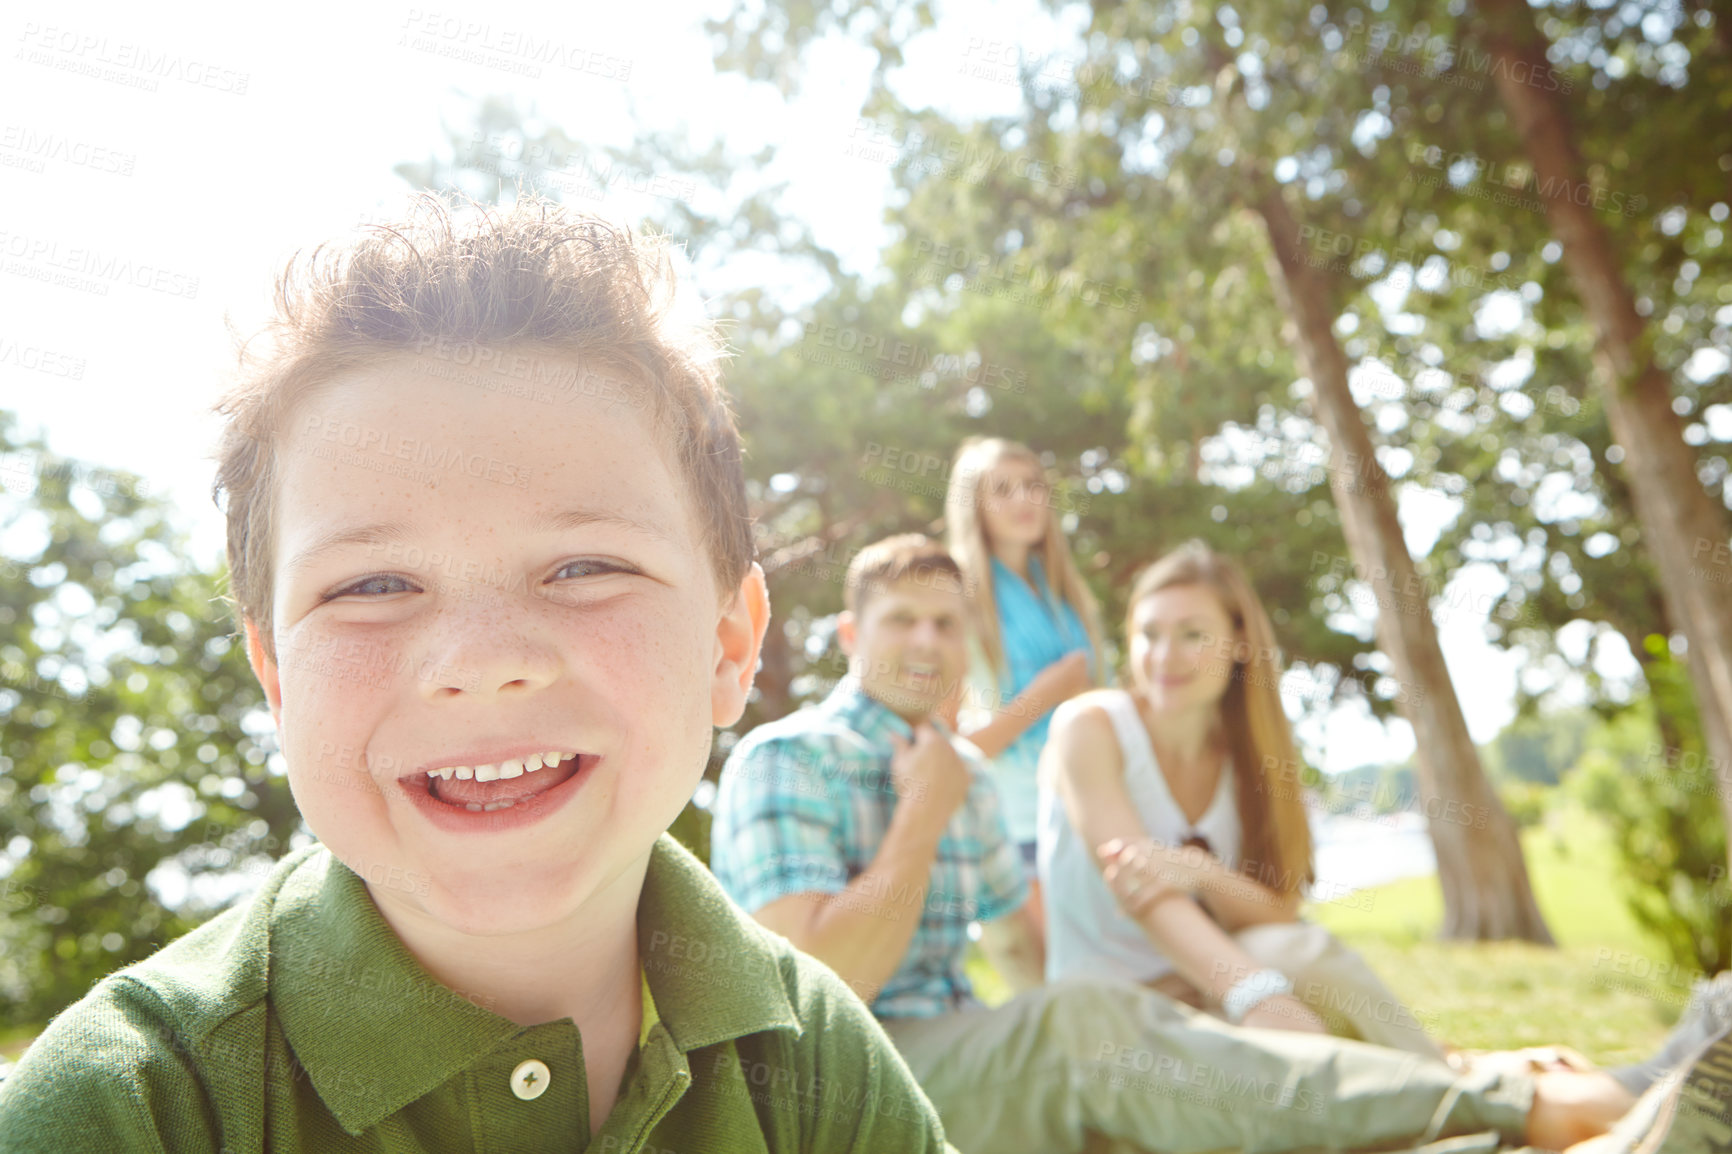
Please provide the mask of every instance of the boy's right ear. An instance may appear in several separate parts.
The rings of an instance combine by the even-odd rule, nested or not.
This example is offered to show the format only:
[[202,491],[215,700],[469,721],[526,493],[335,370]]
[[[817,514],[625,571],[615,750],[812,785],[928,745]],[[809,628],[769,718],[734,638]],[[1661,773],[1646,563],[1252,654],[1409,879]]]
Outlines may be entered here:
[[278,667],[275,659],[266,653],[256,623],[249,618],[243,621],[249,663],[264,691],[274,719],[280,728],[282,699]]
[[838,614],[836,626],[838,643],[844,654],[851,658],[854,654],[857,637],[856,619],[851,611],[843,610]]

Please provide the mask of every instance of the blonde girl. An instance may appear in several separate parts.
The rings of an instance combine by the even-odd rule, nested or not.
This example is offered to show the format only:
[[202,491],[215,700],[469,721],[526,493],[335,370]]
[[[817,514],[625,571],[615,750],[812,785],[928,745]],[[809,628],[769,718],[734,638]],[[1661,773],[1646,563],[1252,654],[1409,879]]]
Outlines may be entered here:
[[1038,455],[1025,445],[1000,438],[971,438],[960,446],[951,471],[946,503],[947,547],[964,572],[970,604],[974,659],[962,715],[967,735],[992,762],[1009,831],[1022,852],[1033,885],[1038,799],[1036,773],[1053,708],[1098,682],[1101,661],[1099,610],[1071,555],[1049,479]]

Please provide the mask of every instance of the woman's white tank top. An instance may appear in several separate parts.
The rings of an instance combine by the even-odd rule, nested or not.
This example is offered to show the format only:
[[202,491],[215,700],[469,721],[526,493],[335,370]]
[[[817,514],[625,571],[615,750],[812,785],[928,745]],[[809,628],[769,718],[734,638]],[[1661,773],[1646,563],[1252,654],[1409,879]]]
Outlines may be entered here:
[[[1062,800],[1043,779],[1039,795],[1037,861],[1047,919],[1046,980],[1050,982],[1075,976],[1144,983],[1172,971],[1172,966],[1134,921],[1122,912],[1101,875],[1094,855],[1071,823]],[[1206,838],[1214,855],[1230,868],[1238,868],[1242,838],[1231,762],[1224,766],[1214,797],[1195,825],[1186,820],[1161,771],[1135,703],[1128,692],[1114,689],[1098,691],[1062,704],[1055,716],[1093,706],[1105,708],[1123,755],[1125,785],[1140,822],[1155,841],[1176,846],[1194,834]]]

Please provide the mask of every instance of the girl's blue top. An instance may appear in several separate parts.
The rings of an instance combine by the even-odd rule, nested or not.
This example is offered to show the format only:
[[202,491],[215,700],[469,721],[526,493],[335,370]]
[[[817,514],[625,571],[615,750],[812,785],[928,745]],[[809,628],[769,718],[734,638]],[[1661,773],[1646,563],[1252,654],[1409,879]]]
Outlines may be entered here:
[[[1030,580],[1026,581],[995,557],[992,562],[994,593],[1006,668],[995,671],[986,668],[983,659],[976,662],[973,677],[977,703],[1005,705],[1023,691],[1041,670],[1073,651],[1085,652],[1092,673],[1096,672],[1097,659],[1083,623],[1074,608],[1056,598],[1049,587],[1039,558],[1029,557]],[[1050,709],[992,762],[1011,836],[1018,842],[1031,843],[1036,838],[1038,803],[1036,768],[1047,738],[1051,714]]]

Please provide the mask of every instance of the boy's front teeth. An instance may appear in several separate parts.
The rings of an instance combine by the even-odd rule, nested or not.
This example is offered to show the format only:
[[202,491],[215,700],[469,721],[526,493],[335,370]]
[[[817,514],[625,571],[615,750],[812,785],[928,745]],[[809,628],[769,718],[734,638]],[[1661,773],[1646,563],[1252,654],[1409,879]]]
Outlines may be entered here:
[[513,778],[548,767],[556,765],[570,755],[555,751],[549,751],[545,753],[531,754],[524,758],[507,760],[496,765],[489,765],[446,767],[427,771],[427,776],[450,780],[455,776],[459,780],[474,780],[482,782]]

